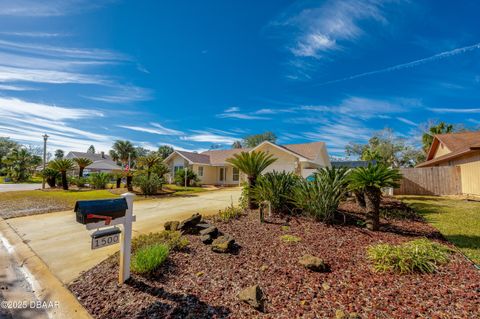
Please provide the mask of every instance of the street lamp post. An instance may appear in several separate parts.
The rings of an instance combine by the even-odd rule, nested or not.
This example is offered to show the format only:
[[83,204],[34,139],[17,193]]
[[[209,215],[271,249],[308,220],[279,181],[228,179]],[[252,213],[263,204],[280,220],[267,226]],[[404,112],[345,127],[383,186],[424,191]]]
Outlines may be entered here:
[[[43,157],[43,173],[44,173],[45,172],[46,164],[46,156],[47,144],[47,140],[49,136],[46,134],[44,134],[43,137],[44,142]],[[43,174],[42,175],[42,189],[45,189],[45,178],[44,174]]]

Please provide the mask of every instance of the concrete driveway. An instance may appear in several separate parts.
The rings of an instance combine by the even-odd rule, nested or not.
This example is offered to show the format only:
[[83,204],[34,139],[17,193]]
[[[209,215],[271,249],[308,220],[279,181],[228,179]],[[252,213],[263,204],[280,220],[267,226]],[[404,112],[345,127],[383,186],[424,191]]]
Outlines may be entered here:
[[[119,250],[119,244],[94,250],[91,250],[91,241],[90,232],[86,230],[85,226],[77,223],[73,211],[60,212],[15,218],[6,221],[9,225],[31,248],[48,266],[51,271],[64,283],[68,283],[77,278],[80,273],[91,268],[112,254]],[[241,192],[239,188],[228,188],[220,190],[210,191],[182,197],[175,197],[140,201],[134,203],[134,213],[137,217],[137,221],[133,225],[133,235],[163,230],[163,223],[170,220],[180,220],[188,217],[195,212],[199,212],[205,215],[211,215],[217,213],[219,209],[223,209],[231,203],[237,204]]]
[[[36,183],[38,184],[0,184],[0,194],[1,192],[18,191],[23,191],[40,189],[42,186],[43,185]],[[48,187],[48,185],[45,186]]]

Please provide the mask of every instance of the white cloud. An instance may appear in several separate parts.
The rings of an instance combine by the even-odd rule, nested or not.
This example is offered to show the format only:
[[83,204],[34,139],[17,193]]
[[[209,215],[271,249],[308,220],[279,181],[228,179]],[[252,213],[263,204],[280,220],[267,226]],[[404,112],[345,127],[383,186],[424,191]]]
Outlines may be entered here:
[[215,144],[223,144],[227,145],[232,143],[238,140],[238,138],[230,136],[221,135],[210,133],[212,132],[200,131],[194,131],[195,134],[187,136],[183,136],[179,138],[182,140],[198,142],[205,142]]
[[13,0],[15,1],[6,0],[0,2],[0,16],[20,16],[37,17],[60,16],[77,13],[76,14],[101,7],[114,1],[108,0],[91,1],[87,0],[56,0],[52,1],[32,0]]
[[240,108],[238,107],[230,107],[224,110],[225,113],[235,112],[239,112],[240,110]]
[[43,38],[47,38],[63,36],[66,34],[60,33],[40,32],[26,32],[2,31],[4,32],[0,32],[0,34],[10,36],[26,37]]
[[426,108],[430,111],[437,113],[480,113],[480,108]]
[[258,116],[240,113],[235,113],[231,112],[233,113],[225,113],[217,114],[217,117],[222,118],[229,118],[247,120],[267,120],[270,118]]
[[418,126],[418,124],[412,121],[402,117],[397,117],[398,120],[406,124],[414,126]]
[[157,123],[151,123],[149,124],[154,127],[137,126],[121,125],[116,125],[119,127],[128,129],[136,131],[143,132],[160,135],[182,135],[183,133],[179,131],[172,129],[167,128]]
[[95,96],[85,96],[92,100],[110,103],[129,103],[133,102],[151,100],[153,95],[152,90],[134,86],[130,85],[126,86],[115,86],[113,87],[116,91],[109,95]]
[[1,90],[6,91],[26,91],[37,90],[37,89],[29,87],[24,86],[10,85],[1,85],[0,83],[0,92]]

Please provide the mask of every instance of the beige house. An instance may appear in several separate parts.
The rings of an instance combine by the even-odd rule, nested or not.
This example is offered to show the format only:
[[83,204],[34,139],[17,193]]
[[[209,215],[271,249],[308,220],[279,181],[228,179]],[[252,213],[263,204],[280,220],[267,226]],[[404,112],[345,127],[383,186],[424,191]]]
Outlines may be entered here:
[[235,154],[240,152],[263,151],[273,155],[277,160],[263,172],[278,171],[294,172],[300,176],[307,177],[313,173],[316,169],[331,166],[325,143],[321,142],[279,145],[266,141],[253,148],[247,149],[213,150],[200,153],[181,151],[175,151],[163,161],[170,167],[169,181],[172,182],[176,172],[187,167],[192,169],[198,175],[201,184],[222,185],[239,185],[243,178],[238,170],[228,164],[226,160]]
[[418,167],[453,166],[460,167],[461,192],[465,194],[473,194],[480,195],[480,131],[475,132],[468,132],[445,134],[435,135],[433,142],[427,156],[426,161],[416,166]]

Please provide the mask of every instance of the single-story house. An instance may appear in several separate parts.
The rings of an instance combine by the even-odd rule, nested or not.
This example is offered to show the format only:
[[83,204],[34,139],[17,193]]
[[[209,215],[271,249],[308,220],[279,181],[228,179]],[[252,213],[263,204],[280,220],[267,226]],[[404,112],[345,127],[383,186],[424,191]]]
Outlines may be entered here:
[[102,172],[111,173],[115,171],[120,171],[123,169],[113,161],[110,157],[103,152],[100,153],[76,152],[71,151],[64,157],[68,159],[81,158],[86,158],[90,159],[93,163],[85,168],[84,175],[88,175],[89,173],[96,172]]
[[253,148],[232,149],[224,150],[211,150],[200,153],[181,151],[176,150],[163,161],[171,168],[168,178],[171,183],[177,171],[185,169],[186,167],[190,168],[196,173],[200,180],[200,184],[223,185],[239,185],[244,178],[237,169],[230,165],[226,160],[236,154],[242,152],[263,151],[273,155],[277,160],[267,168],[264,172],[279,171],[293,172],[300,176],[307,177],[319,168],[331,166],[325,143],[323,142],[318,142],[299,144],[290,144],[280,145],[266,141]]
[[348,160],[342,161],[344,160],[340,160],[338,161],[331,161],[331,166],[335,168],[347,168],[351,169],[361,167],[368,167],[369,164],[375,165],[377,161],[373,160],[371,161],[357,160]]
[[416,166],[418,167],[453,166],[459,167],[460,171],[461,189],[463,194],[473,194],[480,195],[480,130],[473,132],[467,132],[444,134],[435,135],[431,146],[427,155],[426,161]]

